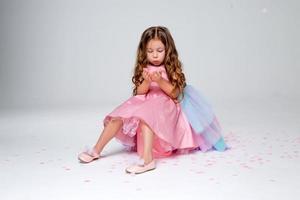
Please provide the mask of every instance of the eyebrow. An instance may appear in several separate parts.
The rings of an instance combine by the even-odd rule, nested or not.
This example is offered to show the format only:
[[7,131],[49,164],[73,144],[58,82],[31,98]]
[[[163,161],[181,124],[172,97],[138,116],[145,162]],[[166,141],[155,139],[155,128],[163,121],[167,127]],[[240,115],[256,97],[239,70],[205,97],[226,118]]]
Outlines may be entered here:
[[[158,49],[166,49],[163,47],[157,47],[159,48],[155,48]],[[147,48],[148,50],[152,50],[152,48]]]

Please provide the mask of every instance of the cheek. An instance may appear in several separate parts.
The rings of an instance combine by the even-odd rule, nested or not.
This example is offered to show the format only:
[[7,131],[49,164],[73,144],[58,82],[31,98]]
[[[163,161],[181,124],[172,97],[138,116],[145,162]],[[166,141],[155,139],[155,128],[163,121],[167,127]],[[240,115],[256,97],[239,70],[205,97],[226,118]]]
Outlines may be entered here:
[[165,56],[165,53],[161,53],[160,56],[161,60],[163,60]]
[[151,58],[151,54],[148,54],[147,52],[147,59],[150,60]]

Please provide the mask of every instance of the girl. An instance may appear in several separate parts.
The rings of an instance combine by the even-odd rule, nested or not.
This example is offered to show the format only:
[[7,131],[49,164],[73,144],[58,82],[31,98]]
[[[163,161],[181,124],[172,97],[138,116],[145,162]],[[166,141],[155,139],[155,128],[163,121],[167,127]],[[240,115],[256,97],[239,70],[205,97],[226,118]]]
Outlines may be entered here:
[[221,134],[221,128],[210,106],[203,96],[191,86],[186,84],[185,76],[182,70],[182,65],[179,59],[174,41],[167,27],[158,26],[148,28],[143,32],[138,46],[136,62],[132,79],[134,85],[133,92],[133,96],[121,104],[105,117],[103,121],[104,128],[97,142],[94,147],[83,152],[78,155],[78,159],[85,164],[99,158],[104,146],[114,137],[131,150],[137,152],[142,163],[133,165],[126,168],[126,172],[139,174],[156,168],[155,159],[169,156],[176,152],[190,152],[194,150],[200,150],[204,152],[214,148],[219,151],[224,151],[227,147]]

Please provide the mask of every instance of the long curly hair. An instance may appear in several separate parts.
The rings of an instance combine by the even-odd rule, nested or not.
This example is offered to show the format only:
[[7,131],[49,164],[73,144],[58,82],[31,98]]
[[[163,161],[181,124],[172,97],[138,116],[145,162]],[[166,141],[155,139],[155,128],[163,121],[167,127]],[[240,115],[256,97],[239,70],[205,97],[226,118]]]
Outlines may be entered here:
[[137,95],[137,88],[144,80],[142,76],[143,68],[145,68],[149,62],[148,62],[147,58],[146,47],[148,43],[151,39],[158,39],[164,44],[166,53],[165,52],[165,57],[163,63],[165,66],[168,78],[171,84],[175,86],[173,91],[174,93],[175,88],[179,88],[179,96],[183,95],[183,90],[186,85],[185,75],[184,75],[181,62],[178,57],[178,53],[173,39],[169,31],[166,27],[160,26],[154,26],[148,28],[143,32],[138,46],[137,53],[136,61],[134,69],[134,74],[132,78],[132,81],[134,85],[133,90],[133,95]]

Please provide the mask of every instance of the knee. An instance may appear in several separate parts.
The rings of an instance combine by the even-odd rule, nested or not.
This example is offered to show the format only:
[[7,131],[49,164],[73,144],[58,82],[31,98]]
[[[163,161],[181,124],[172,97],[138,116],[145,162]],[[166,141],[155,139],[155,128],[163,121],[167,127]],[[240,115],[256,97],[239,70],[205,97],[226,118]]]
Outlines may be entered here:
[[143,132],[147,132],[151,131],[151,130],[147,124],[145,122],[141,121],[140,127],[142,131]]
[[111,118],[110,122],[108,123],[115,124],[121,124],[123,122],[121,118]]
[[140,127],[142,131],[146,129],[147,128],[145,123],[142,121],[140,123]]

